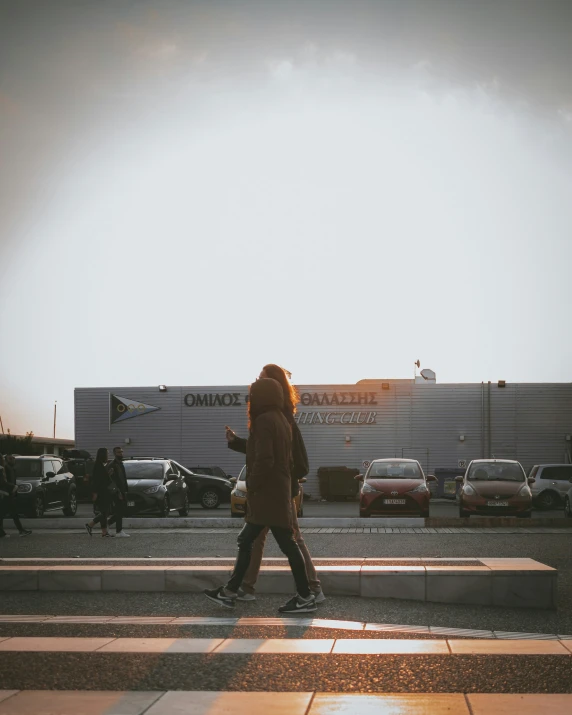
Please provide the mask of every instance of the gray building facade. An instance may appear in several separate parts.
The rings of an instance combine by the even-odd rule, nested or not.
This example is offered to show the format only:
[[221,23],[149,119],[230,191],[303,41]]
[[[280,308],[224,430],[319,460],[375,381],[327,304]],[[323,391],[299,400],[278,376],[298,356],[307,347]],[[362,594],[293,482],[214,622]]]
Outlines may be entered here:
[[[297,419],[307,447],[311,468],[305,491],[314,498],[319,494],[317,471],[320,466],[345,466],[363,469],[363,463],[375,458],[402,456],[418,459],[427,472],[462,472],[465,464],[474,458],[489,457],[518,459],[527,471],[536,463],[571,462],[572,406],[572,383],[449,383],[420,382],[411,380],[363,380],[354,385],[301,385]],[[189,467],[215,465],[236,476],[245,460],[226,447],[225,424],[246,437],[248,386],[237,386],[167,386],[163,392],[159,387],[76,388],[75,393],[75,441],[77,449],[86,449],[94,455],[98,447],[122,445],[127,456],[163,456],[172,458]]]

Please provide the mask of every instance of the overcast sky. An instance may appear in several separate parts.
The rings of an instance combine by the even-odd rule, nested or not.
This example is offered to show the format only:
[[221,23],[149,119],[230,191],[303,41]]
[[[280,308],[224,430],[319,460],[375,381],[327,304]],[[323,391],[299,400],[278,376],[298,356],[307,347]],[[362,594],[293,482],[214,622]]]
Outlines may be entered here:
[[247,384],[269,360],[286,366],[299,384],[351,383],[363,378],[411,378],[415,359],[436,371],[439,383],[489,380],[570,382],[572,359],[572,3],[567,0],[354,0],[350,2],[138,0],[0,0],[0,411],[5,429],[51,436],[53,401],[58,400],[60,437],[73,437],[73,390],[75,386]]

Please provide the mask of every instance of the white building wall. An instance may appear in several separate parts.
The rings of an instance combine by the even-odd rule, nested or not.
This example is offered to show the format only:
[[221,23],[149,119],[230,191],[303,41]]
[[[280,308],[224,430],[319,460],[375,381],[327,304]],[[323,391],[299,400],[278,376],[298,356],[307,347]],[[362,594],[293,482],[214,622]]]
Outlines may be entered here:
[[[429,473],[440,468],[456,468],[459,461],[490,456],[519,459],[527,470],[537,462],[562,462],[570,445],[564,437],[572,432],[572,384],[508,384],[503,389],[494,384],[422,384],[407,380],[366,380],[353,385],[298,385],[303,400],[298,407],[299,425],[307,446],[311,467],[306,492],[318,496],[317,470],[321,466],[344,466],[361,468],[363,460],[402,455],[418,459]],[[168,387],[167,393],[153,387],[77,388],[75,392],[76,447],[95,453],[98,447],[122,445],[127,456],[146,455],[171,457],[189,467],[216,464],[236,477],[245,459],[227,448],[224,432],[227,424],[243,437],[247,435],[246,398],[249,390],[245,385]],[[112,424],[110,420],[110,393],[161,409]]]

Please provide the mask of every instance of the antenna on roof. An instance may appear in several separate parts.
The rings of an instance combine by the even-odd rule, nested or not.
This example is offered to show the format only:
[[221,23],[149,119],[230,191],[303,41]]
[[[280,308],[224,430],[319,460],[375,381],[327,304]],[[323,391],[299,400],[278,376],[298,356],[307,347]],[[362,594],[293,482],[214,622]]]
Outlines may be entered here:
[[419,359],[414,362],[414,382],[416,378],[417,376],[417,368],[420,368],[420,361]]

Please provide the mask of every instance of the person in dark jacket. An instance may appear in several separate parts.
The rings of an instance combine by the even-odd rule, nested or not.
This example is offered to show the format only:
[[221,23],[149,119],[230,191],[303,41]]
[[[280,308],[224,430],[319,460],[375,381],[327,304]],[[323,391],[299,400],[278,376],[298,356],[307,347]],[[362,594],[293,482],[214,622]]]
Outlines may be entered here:
[[115,538],[131,536],[123,531],[123,517],[126,511],[126,503],[127,499],[128,485],[125,468],[123,461],[123,451],[122,447],[116,447],[113,449],[114,459],[110,464],[111,472],[111,477],[117,489],[114,499],[113,508],[113,514],[108,520],[109,525],[116,523],[116,531]]
[[13,464],[15,461],[11,455],[12,459],[8,463],[0,454],[0,538],[9,536],[5,531],[3,527],[3,517],[9,515],[12,519],[21,536],[26,536],[32,534],[31,530],[25,529],[22,524],[19,518],[17,506],[17,492],[16,473]]
[[115,485],[111,477],[111,470],[107,466],[109,459],[107,448],[99,448],[97,453],[90,482],[92,492],[92,496],[98,515],[90,522],[84,525],[90,536],[95,525],[99,523],[101,525],[102,537],[109,537],[114,536],[108,533],[108,518],[112,509],[114,493],[116,489]]
[[232,575],[226,586],[204,591],[206,597],[222,606],[230,608],[234,607],[238,592],[249,566],[253,543],[267,525],[283,553],[287,556],[297,588],[297,594],[278,610],[283,613],[302,613],[316,611],[315,598],[310,589],[304,559],[294,538],[292,523],[291,472],[292,444],[292,428],[283,413],[284,397],[282,386],[275,380],[265,377],[256,381],[251,387],[248,407],[250,432],[246,447],[246,468],[247,508],[246,523],[238,537],[238,555]]
[[[294,418],[299,397],[297,390],[290,382],[291,374],[276,364],[269,364],[264,366],[260,374],[259,378],[272,378],[279,382],[282,387],[284,395],[284,401],[283,412],[291,427],[293,439],[292,451],[291,490],[292,501],[300,493],[299,480],[307,475],[309,471],[309,465],[307,453],[302,435]],[[238,593],[238,599],[244,601],[257,600],[254,595],[255,587],[261,565],[265,543],[269,529],[266,527],[257,538],[254,543],[251,555],[250,565],[244,577],[242,586]],[[294,536],[304,559],[311,589],[318,604],[326,600],[309,551],[303,537],[298,523],[296,506],[293,501],[292,514]],[[246,453],[247,440],[239,437],[227,426],[226,431],[226,437],[229,448],[237,452]]]

